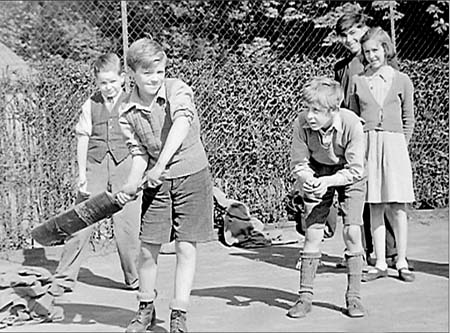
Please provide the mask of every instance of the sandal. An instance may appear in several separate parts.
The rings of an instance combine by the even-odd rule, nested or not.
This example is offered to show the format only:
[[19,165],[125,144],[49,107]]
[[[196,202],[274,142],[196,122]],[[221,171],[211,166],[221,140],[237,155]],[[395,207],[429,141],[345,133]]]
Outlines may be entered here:
[[404,267],[399,269],[398,268],[399,279],[406,282],[412,282],[415,280],[415,276],[413,272],[411,272],[408,268]]
[[375,280],[379,278],[383,278],[388,276],[388,271],[387,269],[383,270],[377,267],[372,267],[374,268],[370,268],[367,272],[363,272],[362,275],[361,281],[363,282],[367,282]]

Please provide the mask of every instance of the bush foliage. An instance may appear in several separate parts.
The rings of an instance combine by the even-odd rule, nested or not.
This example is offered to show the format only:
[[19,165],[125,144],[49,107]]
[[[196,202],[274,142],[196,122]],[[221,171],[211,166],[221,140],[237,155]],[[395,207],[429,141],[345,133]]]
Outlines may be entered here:
[[[332,75],[331,68],[336,59],[331,57],[314,60],[305,57],[282,61],[266,57],[244,58],[231,56],[221,63],[202,60],[192,62],[179,60],[170,64],[168,76],[180,77],[193,87],[202,124],[202,133],[215,181],[231,198],[242,200],[250,206],[252,213],[266,223],[276,223],[286,218],[285,197],[290,190],[289,161],[292,122],[303,106],[299,96],[301,88],[311,77],[319,75]],[[73,205],[76,168],[74,127],[82,104],[94,89],[89,67],[83,63],[56,57],[42,63],[39,67],[38,78],[32,82],[3,81],[0,89],[2,108],[0,159],[2,179],[0,183],[1,207],[0,243],[2,248],[17,248],[29,246],[31,227]],[[427,59],[420,62],[402,61],[402,70],[409,74],[415,86],[416,127],[409,149],[413,165],[416,199],[415,208],[448,207],[448,59]],[[434,77],[447,78],[436,83]],[[14,129],[6,128],[12,121]],[[18,135],[17,128],[22,128],[22,134]]]

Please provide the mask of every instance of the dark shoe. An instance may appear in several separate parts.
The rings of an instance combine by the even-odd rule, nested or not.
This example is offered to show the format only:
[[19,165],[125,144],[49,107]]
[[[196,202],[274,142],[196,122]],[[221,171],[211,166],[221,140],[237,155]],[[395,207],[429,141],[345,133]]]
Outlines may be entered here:
[[[395,255],[393,256],[387,257],[386,260],[388,267],[394,269],[398,269],[396,268],[397,256]],[[410,271],[414,271],[414,264],[408,261],[407,258],[406,259],[408,262],[408,268]]]
[[139,290],[139,280],[137,279],[132,283],[130,284],[126,283],[126,289],[129,290],[135,291]]
[[348,299],[347,299],[346,303],[348,316],[354,318],[362,317],[365,315],[365,311],[361,301],[358,298],[352,297]]
[[412,282],[415,280],[415,276],[413,272],[412,272],[408,269],[405,267],[406,268],[402,268],[398,269],[399,279],[406,282]]
[[347,262],[345,258],[341,258],[343,259],[340,259],[340,261],[336,263],[336,268],[346,268],[347,266]]
[[[371,266],[375,266],[376,264],[376,258],[375,258],[368,256],[367,259],[367,264]],[[388,265],[389,267],[389,264]]]
[[299,298],[294,305],[288,311],[287,316],[291,317],[292,318],[301,318],[305,317],[307,313],[311,312],[312,308],[312,300],[301,296]]
[[149,303],[141,303],[137,312],[135,316],[130,322],[125,332],[127,333],[131,333],[146,332],[150,327],[154,326],[156,319],[156,313],[155,308],[153,302]]
[[187,328],[186,319],[186,312],[179,310],[175,310],[175,309],[171,311],[170,320],[170,333],[175,333],[188,332]]
[[363,272],[361,281],[363,282],[367,282],[375,280],[381,278],[387,277],[388,275],[388,269],[382,270],[377,267],[374,267],[370,269],[366,272]]

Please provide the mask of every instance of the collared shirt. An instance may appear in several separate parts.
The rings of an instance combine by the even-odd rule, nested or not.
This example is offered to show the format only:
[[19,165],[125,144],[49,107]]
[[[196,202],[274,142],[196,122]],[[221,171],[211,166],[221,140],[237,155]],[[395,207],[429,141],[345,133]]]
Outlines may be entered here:
[[[350,54],[336,63],[334,67],[335,80],[340,83],[342,88],[344,91],[344,98],[341,107],[348,108],[350,107],[350,98],[354,75],[363,73],[365,69],[363,63],[363,54],[361,53],[357,55]],[[398,70],[398,63],[396,57],[395,59],[388,60],[388,64],[395,69]]]
[[389,90],[391,87],[393,79],[395,73],[393,67],[386,65],[380,68],[375,72],[369,68],[365,73],[364,77],[374,98],[380,104],[378,105],[383,105],[385,99]]
[[188,117],[191,126],[188,133],[180,147],[166,166],[167,178],[177,178],[195,173],[208,166],[206,154],[200,136],[200,123],[194,103],[194,97],[192,89],[180,79],[166,79],[149,106],[140,98],[137,86],[121,106],[119,118],[119,123],[126,140],[127,145],[132,155],[149,155],[148,169],[154,166],[165,143],[174,120],[179,117]]
[[361,118],[349,110],[341,108],[339,112],[335,114],[332,124],[327,131],[320,131],[312,130],[306,120],[306,112],[301,112],[294,123],[293,139],[291,149],[291,172],[304,182],[308,176],[315,174],[310,165],[312,159],[317,162],[326,165],[333,166],[337,165],[343,168],[336,172],[337,186],[351,184],[363,178],[364,174],[364,159],[365,143]]
[[[75,127],[75,132],[77,136],[81,135],[92,136],[92,122],[91,101],[90,97],[82,106],[82,111],[79,117],[79,119]],[[122,91],[121,93],[114,97],[112,102],[109,102],[107,98],[102,95],[104,103],[110,112],[115,104],[116,104],[120,97],[124,92]]]

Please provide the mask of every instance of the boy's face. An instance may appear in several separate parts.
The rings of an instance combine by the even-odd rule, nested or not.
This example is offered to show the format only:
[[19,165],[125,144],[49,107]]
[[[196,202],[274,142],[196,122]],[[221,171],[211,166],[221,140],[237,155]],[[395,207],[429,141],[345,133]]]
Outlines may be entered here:
[[335,112],[333,111],[329,111],[322,106],[315,104],[311,104],[313,105],[309,105],[306,118],[307,121],[312,130],[316,131],[322,129],[326,130],[331,126]]
[[120,74],[114,71],[99,71],[96,76],[96,84],[99,89],[104,96],[113,98],[117,96],[122,90],[122,86],[124,82],[125,75],[122,73]]
[[362,46],[364,56],[367,61],[371,67],[372,69],[376,70],[378,69],[386,63],[385,51],[382,45],[378,41],[374,40],[367,40]]
[[363,25],[362,26],[358,25],[355,25],[351,27],[340,36],[340,41],[343,46],[353,54],[356,55],[360,53],[361,51],[361,46],[360,41],[362,37],[369,28],[367,26]]
[[140,93],[146,95],[153,96],[157,93],[163,82],[165,77],[165,61],[161,61],[156,65],[148,68],[138,67],[136,71],[132,71],[132,75],[138,88]]

